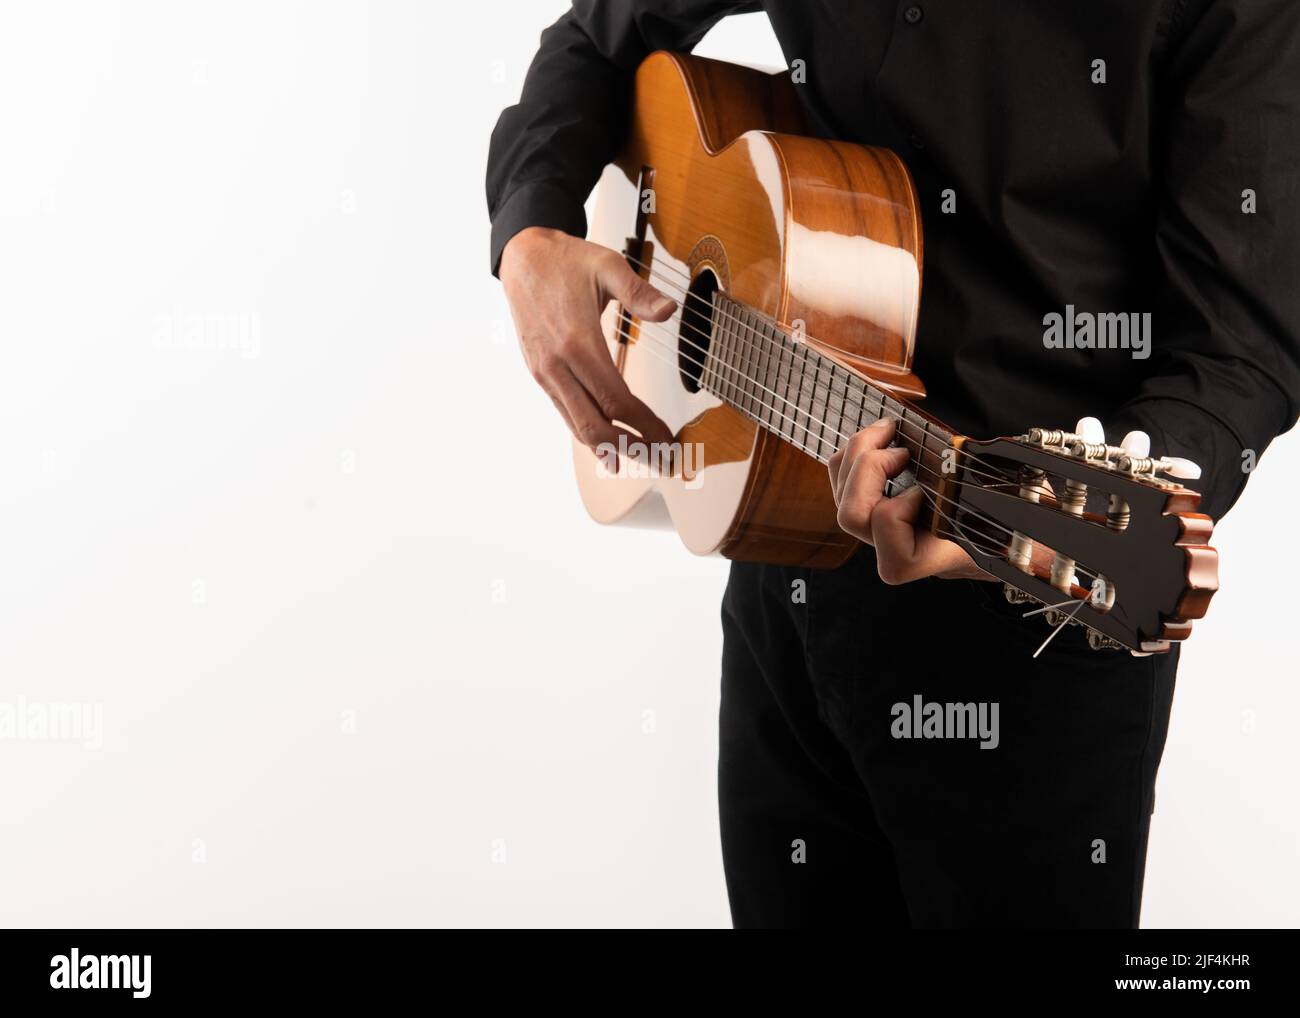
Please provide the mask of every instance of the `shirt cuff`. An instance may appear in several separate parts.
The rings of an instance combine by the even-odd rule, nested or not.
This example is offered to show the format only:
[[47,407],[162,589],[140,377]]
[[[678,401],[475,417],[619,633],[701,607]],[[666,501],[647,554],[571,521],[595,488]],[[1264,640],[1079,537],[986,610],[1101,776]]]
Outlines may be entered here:
[[1105,422],[1108,441],[1117,445],[1127,432],[1140,429],[1150,435],[1152,456],[1181,456],[1198,464],[1202,471],[1200,479],[1179,481],[1184,486],[1201,493],[1202,498],[1197,510],[1219,522],[1240,495],[1248,477],[1243,468],[1243,442],[1234,429],[1216,415],[1198,405],[1176,397],[1148,397],[1131,402]]
[[540,181],[521,185],[499,206],[492,217],[491,238],[491,272],[498,276],[502,253],[507,243],[520,231],[529,227],[542,227],[560,230],[579,238],[586,236],[586,218],[582,203],[576,201],[562,188],[550,182]]

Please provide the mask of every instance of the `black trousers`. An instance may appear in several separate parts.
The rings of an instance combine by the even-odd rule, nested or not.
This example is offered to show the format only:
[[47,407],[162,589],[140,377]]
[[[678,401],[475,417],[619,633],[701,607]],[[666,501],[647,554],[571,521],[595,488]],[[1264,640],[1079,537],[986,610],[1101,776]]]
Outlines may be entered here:
[[[1178,652],[1136,659],[1125,651],[1091,651],[1078,627],[1067,627],[1037,660],[1030,656],[1050,630],[1042,617],[1024,619],[993,582],[933,579],[891,588],[878,579],[872,550],[865,547],[840,570],[812,570],[733,563],[722,611],[724,635],[719,784],[723,856],[733,921],[737,927],[1134,927],[1138,921],[1154,781],[1166,737]],[[984,705],[985,732],[996,726],[996,738],[971,732],[972,708],[946,708],[947,704]]]

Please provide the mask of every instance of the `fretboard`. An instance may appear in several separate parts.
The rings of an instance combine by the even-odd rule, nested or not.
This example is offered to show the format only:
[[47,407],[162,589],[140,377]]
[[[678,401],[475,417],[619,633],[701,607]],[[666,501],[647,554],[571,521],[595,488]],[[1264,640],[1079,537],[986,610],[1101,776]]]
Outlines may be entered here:
[[709,348],[701,379],[701,385],[763,427],[823,463],[856,432],[887,415],[897,420],[895,444],[908,448],[912,458],[908,471],[887,483],[885,495],[893,495],[911,486],[919,473],[924,486],[934,489],[945,472],[944,453],[952,444],[953,434],[914,407],[889,395],[886,391],[818,351],[776,323],[720,292],[714,294]]

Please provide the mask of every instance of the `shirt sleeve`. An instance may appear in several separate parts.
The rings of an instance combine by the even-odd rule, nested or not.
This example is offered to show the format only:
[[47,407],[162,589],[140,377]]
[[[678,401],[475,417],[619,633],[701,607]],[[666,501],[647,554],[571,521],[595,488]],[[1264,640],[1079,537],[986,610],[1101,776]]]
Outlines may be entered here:
[[491,136],[486,185],[491,224],[491,269],[497,274],[502,250],[514,235],[528,226],[545,226],[585,237],[586,225],[583,202],[624,141],[633,76],[643,58],[657,49],[688,51],[726,14],[761,10],[761,4],[722,0],[575,0],[572,9],[542,33],[540,48],[527,73],[519,103],[504,110]]
[[1133,428],[1149,432],[1154,454],[1183,456],[1201,464],[1201,510],[1220,519],[1244,489],[1247,472],[1272,439],[1295,424],[1300,393],[1300,5],[1296,0],[1202,0],[1192,20],[1178,31],[1156,78],[1153,147],[1157,251],[1162,271],[1154,308],[1150,372],[1133,399],[1121,409],[1112,439]]

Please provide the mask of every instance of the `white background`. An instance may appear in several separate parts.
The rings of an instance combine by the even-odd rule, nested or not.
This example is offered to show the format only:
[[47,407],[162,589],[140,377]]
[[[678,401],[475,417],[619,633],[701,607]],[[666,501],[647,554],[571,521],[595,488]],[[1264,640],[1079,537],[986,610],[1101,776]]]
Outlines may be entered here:
[[[561,3],[258,3],[7,3],[0,10],[0,414],[0,703],[86,702],[103,711],[102,747],[71,740],[0,739],[0,921],[7,925],[723,925],[728,922],[715,815],[718,607],[726,565],[688,556],[671,536],[599,529],[587,521],[573,489],[564,429],[522,366],[498,284],[489,276],[482,178],[489,133],[501,108],[515,100],[540,30],[565,8]],[[1284,926],[1300,921],[1297,668],[1292,646],[1297,440],[1288,435],[1267,454],[1246,498],[1218,530],[1223,589],[1184,657],[1152,834],[1144,918],[1148,926]],[[775,66],[782,58],[762,17],[745,17],[715,29],[701,52]],[[246,351],[169,347],[170,324],[228,314],[257,331]]]

